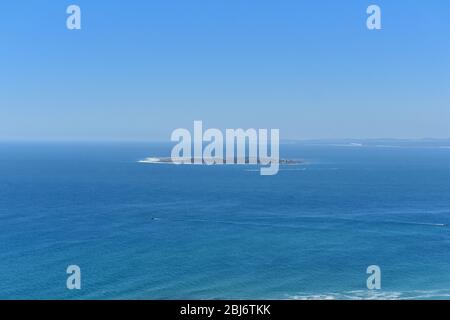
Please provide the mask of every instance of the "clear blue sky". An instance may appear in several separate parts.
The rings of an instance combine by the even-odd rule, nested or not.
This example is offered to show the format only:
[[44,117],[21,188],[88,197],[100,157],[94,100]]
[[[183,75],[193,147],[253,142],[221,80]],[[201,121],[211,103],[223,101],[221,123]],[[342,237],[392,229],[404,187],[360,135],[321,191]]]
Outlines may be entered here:
[[[440,137],[450,138],[450,0],[414,1],[346,0],[312,1],[290,0],[194,0],[109,1],[15,0],[2,2],[0,16],[0,139],[168,140],[173,129],[180,127],[192,128],[193,120],[203,120],[205,126],[223,128],[279,128],[283,139],[392,137],[397,138]],[[366,7],[371,4],[379,4],[382,10],[382,31],[369,31],[366,27]],[[82,31],[66,30],[66,7],[71,4],[80,5],[82,12]]]

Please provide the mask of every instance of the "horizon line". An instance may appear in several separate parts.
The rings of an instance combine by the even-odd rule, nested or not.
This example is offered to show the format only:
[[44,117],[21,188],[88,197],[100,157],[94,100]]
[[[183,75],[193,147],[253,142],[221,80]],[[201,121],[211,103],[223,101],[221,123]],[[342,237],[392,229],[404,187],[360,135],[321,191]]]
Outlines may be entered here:
[[[92,139],[72,138],[48,138],[50,139],[42,138],[35,139],[25,138],[0,138],[0,143],[173,143],[175,142],[168,139],[129,139],[107,138]],[[446,138],[425,137],[417,138],[418,137],[406,138],[381,137],[379,138],[290,138],[280,139],[280,143],[310,142],[314,142],[345,141],[378,141],[382,140],[403,141],[449,141],[450,137]]]

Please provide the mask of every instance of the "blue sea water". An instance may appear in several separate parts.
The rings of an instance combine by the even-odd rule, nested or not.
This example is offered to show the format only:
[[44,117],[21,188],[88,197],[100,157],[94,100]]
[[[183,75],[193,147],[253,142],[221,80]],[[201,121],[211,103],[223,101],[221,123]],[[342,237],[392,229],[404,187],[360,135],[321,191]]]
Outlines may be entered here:
[[[305,164],[298,166],[282,166],[277,176],[261,176],[254,166],[203,166],[159,164],[143,164],[136,161],[151,156],[169,156],[171,145],[152,143],[0,143],[0,298],[5,299],[256,299],[410,299],[448,299],[450,295],[450,151],[438,143],[419,145],[411,142],[393,145],[377,144],[290,143],[281,146],[282,157],[305,159]],[[369,291],[366,286],[366,267],[378,264],[382,271],[381,290]],[[73,263],[81,267],[82,290],[68,290],[66,268]]]

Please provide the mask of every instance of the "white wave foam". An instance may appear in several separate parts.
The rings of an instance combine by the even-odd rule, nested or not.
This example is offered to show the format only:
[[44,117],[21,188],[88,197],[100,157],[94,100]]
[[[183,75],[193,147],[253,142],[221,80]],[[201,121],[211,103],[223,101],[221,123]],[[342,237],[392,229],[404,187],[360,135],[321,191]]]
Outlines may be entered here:
[[[279,171],[306,171],[307,169],[308,168],[303,168],[289,169],[279,168]],[[259,169],[246,169],[243,171],[254,172],[252,171],[256,172],[261,170]]]
[[375,147],[380,148],[400,148],[405,149],[412,148],[431,149],[450,149],[450,146],[436,146],[418,145],[375,145]]
[[346,144],[330,144],[330,146],[339,147],[361,147],[365,146],[361,143],[348,143]]
[[162,159],[153,157],[149,157],[142,160],[139,160],[138,163],[160,163]]
[[400,291],[385,291],[358,290],[354,291],[351,291],[339,293],[310,294],[301,294],[288,296],[288,299],[295,300],[409,300],[432,299],[448,299],[450,296],[450,290],[428,290]]

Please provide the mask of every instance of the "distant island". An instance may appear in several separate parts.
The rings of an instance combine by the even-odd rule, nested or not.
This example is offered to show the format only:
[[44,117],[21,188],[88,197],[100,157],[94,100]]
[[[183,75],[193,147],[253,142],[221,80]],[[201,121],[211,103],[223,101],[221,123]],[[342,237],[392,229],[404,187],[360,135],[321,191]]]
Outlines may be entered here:
[[266,162],[264,159],[256,159],[247,157],[243,159],[239,158],[234,158],[233,162],[226,163],[226,159],[199,159],[197,158],[183,159],[179,161],[173,161],[173,159],[169,157],[149,157],[142,160],[137,161],[140,163],[156,163],[179,164],[210,164],[214,162],[216,164],[266,164],[272,162],[277,162],[284,165],[295,165],[304,164],[304,160],[294,159],[278,159],[280,160],[269,159],[268,158]]

